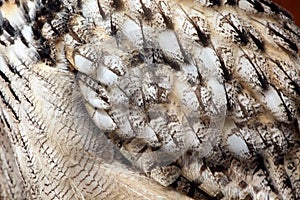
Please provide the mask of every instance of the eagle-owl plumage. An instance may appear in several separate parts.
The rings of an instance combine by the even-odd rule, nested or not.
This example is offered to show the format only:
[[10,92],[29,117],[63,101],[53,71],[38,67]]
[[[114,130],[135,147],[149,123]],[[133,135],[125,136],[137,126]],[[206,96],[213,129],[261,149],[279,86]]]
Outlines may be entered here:
[[0,119],[0,199],[252,199],[300,199],[300,151],[299,147],[300,93],[300,62],[299,57],[300,31],[287,11],[269,0],[67,0],[56,1],[51,0],[9,0],[0,2]]

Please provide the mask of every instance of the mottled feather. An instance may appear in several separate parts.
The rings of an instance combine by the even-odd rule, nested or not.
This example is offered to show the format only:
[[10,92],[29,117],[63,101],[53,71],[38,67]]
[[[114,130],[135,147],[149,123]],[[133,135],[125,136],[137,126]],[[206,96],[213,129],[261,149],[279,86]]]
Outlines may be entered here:
[[0,179],[0,199],[202,199],[300,199],[299,145],[300,129],[300,67],[299,52],[300,30],[285,10],[269,0],[185,0],[111,0],[15,1],[1,1],[0,16]]

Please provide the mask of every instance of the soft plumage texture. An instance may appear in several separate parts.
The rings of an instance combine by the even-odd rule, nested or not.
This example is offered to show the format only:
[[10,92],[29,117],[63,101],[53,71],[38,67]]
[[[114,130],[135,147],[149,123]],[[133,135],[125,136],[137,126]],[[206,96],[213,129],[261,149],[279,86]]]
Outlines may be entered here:
[[299,52],[300,30],[294,23],[287,11],[268,0],[185,0],[100,0],[24,1],[1,1],[0,72],[0,167],[0,178],[1,199],[210,199],[300,199],[300,154],[299,143],[300,67]]

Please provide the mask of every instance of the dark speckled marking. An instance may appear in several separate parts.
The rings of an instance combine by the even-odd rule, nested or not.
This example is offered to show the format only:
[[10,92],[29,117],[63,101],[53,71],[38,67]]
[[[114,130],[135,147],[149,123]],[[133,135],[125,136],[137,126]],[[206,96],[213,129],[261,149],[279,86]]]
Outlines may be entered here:
[[3,20],[3,25],[2,25],[4,30],[10,35],[13,36],[15,36],[15,29],[11,26],[10,22],[6,19]]
[[229,5],[233,6],[237,4],[236,0],[227,0],[226,4]]
[[159,2],[158,6],[160,14],[162,15],[163,19],[167,29],[171,29],[172,30],[174,29],[174,25],[171,18],[165,14],[162,8],[162,5],[163,3],[166,4],[165,2]]
[[271,10],[273,12],[277,14],[280,13],[280,9],[279,8],[275,3],[266,1],[265,0],[261,0],[260,2],[265,5],[269,7]]
[[124,5],[122,1],[123,0],[114,0],[111,2],[111,6],[117,10],[119,10],[123,9]]
[[266,51],[265,50],[264,42],[260,40],[260,39],[255,37],[253,34],[249,33],[250,36],[253,41],[258,48],[259,49],[262,51]]
[[97,4],[98,6],[99,12],[103,20],[106,20],[106,15],[100,3],[100,0],[97,0]]
[[298,48],[296,44],[284,35],[282,34],[278,31],[273,28],[268,24],[268,27],[271,31],[273,33],[277,36],[283,39],[285,43],[287,43],[289,46],[289,48],[297,53],[298,52]]
[[261,3],[256,0],[248,0],[249,3],[253,5],[254,9],[255,9],[259,12],[264,12],[264,10],[263,6],[260,4]]
[[142,0],[140,0],[140,3],[143,11],[142,15],[144,16],[146,20],[152,20],[153,15],[151,9],[146,7]]

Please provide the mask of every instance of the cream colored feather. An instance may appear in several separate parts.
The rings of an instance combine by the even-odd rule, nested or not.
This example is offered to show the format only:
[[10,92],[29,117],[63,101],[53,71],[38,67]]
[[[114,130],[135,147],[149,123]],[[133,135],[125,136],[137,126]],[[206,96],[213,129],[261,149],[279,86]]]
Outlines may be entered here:
[[0,199],[231,199],[300,199],[300,151],[299,147],[300,93],[300,62],[299,58],[300,30],[285,10],[269,0],[105,0],[57,1],[47,0],[25,1],[0,1],[0,175]]

